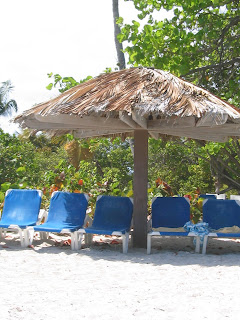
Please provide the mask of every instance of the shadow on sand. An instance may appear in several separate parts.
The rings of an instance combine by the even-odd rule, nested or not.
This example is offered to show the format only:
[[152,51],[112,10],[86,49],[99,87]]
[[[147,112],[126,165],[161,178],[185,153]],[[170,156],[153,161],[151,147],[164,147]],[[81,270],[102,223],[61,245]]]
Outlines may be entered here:
[[14,251],[27,250],[31,250],[38,254],[49,254],[53,255],[63,253],[67,255],[74,255],[80,257],[88,257],[93,260],[124,261],[132,263],[158,265],[162,265],[167,264],[175,266],[194,265],[199,265],[209,267],[216,266],[234,266],[239,265],[240,249],[240,239],[210,239],[209,242],[206,255],[198,254],[194,253],[194,246],[192,237],[185,237],[173,238],[165,237],[160,239],[156,238],[152,238],[152,253],[149,255],[146,254],[146,249],[137,248],[133,248],[130,241],[128,254],[122,254],[122,247],[121,240],[115,238],[115,242],[111,237],[94,237],[92,245],[88,247],[83,243],[82,249],[78,251],[72,251],[67,241],[70,237],[51,236],[50,239],[44,241],[36,238],[33,243],[33,248],[21,248],[19,239],[14,235],[9,234],[6,239],[1,239],[0,244],[0,250]]

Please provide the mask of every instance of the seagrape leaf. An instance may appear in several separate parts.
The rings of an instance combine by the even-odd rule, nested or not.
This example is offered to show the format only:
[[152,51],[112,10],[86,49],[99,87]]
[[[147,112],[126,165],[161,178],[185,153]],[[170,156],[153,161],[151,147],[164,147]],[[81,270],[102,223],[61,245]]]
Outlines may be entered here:
[[11,184],[10,182],[6,182],[2,184],[1,185],[1,191],[4,192],[5,192],[10,188]]

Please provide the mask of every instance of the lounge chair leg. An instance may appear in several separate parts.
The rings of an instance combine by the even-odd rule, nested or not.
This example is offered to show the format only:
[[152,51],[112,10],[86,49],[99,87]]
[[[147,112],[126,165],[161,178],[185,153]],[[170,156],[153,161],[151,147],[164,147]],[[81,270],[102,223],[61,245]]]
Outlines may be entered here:
[[85,245],[90,246],[91,246],[92,241],[93,237],[93,235],[89,233],[85,233],[84,237],[85,241]]
[[128,251],[129,234],[129,233],[126,232],[123,236],[122,234],[122,242],[123,248],[123,252],[125,255]]
[[149,233],[147,236],[147,254],[150,254],[151,252],[151,236]]
[[18,232],[20,237],[21,247],[25,247],[27,246],[26,244],[27,240],[27,236],[26,229],[22,231],[21,229],[18,229]]
[[133,246],[133,231],[131,231],[130,234],[130,241],[132,248]]
[[42,240],[47,240],[49,237],[49,232],[42,232],[40,231],[39,233],[41,241]]
[[71,233],[71,250],[75,250],[75,246],[76,246],[75,242],[76,242],[75,236],[75,232]]
[[200,253],[200,237],[197,236],[196,238],[195,236],[196,240],[195,251],[196,253]]
[[[24,242],[24,246],[27,247],[31,244],[32,244],[32,242],[30,238],[31,236],[28,228],[26,228],[26,230],[25,228],[23,232],[24,236],[24,240],[23,240]],[[33,230],[32,234],[34,232]],[[33,239],[33,234],[32,237]]]
[[28,238],[28,245],[32,245],[34,234],[34,228],[30,227],[28,229],[27,227],[28,236],[27,240]]
[[81,248],[83,235],[82,233],[78,233],[76,230],[75,235],[75,248],[76,250],[80,250]]
[[208,235],[205,235],[204,238],[203,243],[202,254],[206,254],[206,250],[208,239]]

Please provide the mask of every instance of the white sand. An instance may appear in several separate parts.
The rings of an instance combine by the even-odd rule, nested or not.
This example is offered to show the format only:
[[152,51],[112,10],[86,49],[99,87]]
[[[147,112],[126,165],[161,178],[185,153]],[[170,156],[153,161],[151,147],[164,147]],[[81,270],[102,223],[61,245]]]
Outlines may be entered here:
[[[239,319],[240,309],[240,243],[236,241],[210,240],[207,255],[195,254],[191,238],[153,240],[153,252],[150,256],[146,254],[146,250],[129,248],[129,252],[126,256],[120,252],[121,245],[114,244],[110,245],[111,238],[96,237],[99,244],[76,252],[71,251],[69,246],[60,247],[54,245],[54,239],[60,239],[59,237],[43,242],[39,240],[34,241],[34,248],[21,249],[19,240],[9,237],[0,241],[0,319],[32,319],[36,320],[57,319],[144,319],[144,320],[157,318],[162,319]],[[99,242],[101,239],[107,242]]]

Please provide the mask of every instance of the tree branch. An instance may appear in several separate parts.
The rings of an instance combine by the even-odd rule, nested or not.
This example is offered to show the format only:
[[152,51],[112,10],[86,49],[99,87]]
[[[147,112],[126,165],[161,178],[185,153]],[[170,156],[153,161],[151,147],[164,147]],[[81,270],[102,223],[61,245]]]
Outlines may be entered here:
[[236,171],[226,164],[227,163],[222,160],[223,159],[218,158],[217,161],[218,161],[227,169],[233,173],[237,176],[240,177],[240,173],[236,172]]
[[231,153],[225,148],[224,148],[220,151],[223,153],[225,153],[229,158],[231,162],[232,160],[233,164],[234,162],[236,166],[240,169],[240,165],[239,161],[236,160],[235,157],[233,157]]
[[235,16],[237,17],[232,18],[227,26],[225,26],[218,40],[218,41],[223,42],[223,39],[226,33],[229,29],[235,25],[237,25],[240,21],[240,16]]
[[223,194],[235,188],[233,187],[235,186],[230,186],[225,189],[220,191],[220,194]]
[[228,61],[223,62],[218,64],[214,64],[201,67],[190,70],[189,72],[185,74],[180,76],[181,77],[185,77],[194,73],[206,70],[213,69],[221,69],[219,68],[224,67],[235,64],[236,63],[240,63],[240,57],[236,57]]
[[237,182],[228,176],[223,173],[220,173],[220,175],[224,177],[228,180],[232,182],[232,184],[237,186],[238,188],[236,189],[240,189],[240,183]]
[[238,139],[234,139],[233,141],[235,145],[236,151],[238,155],[239,160],[240,158],[240,145]]

